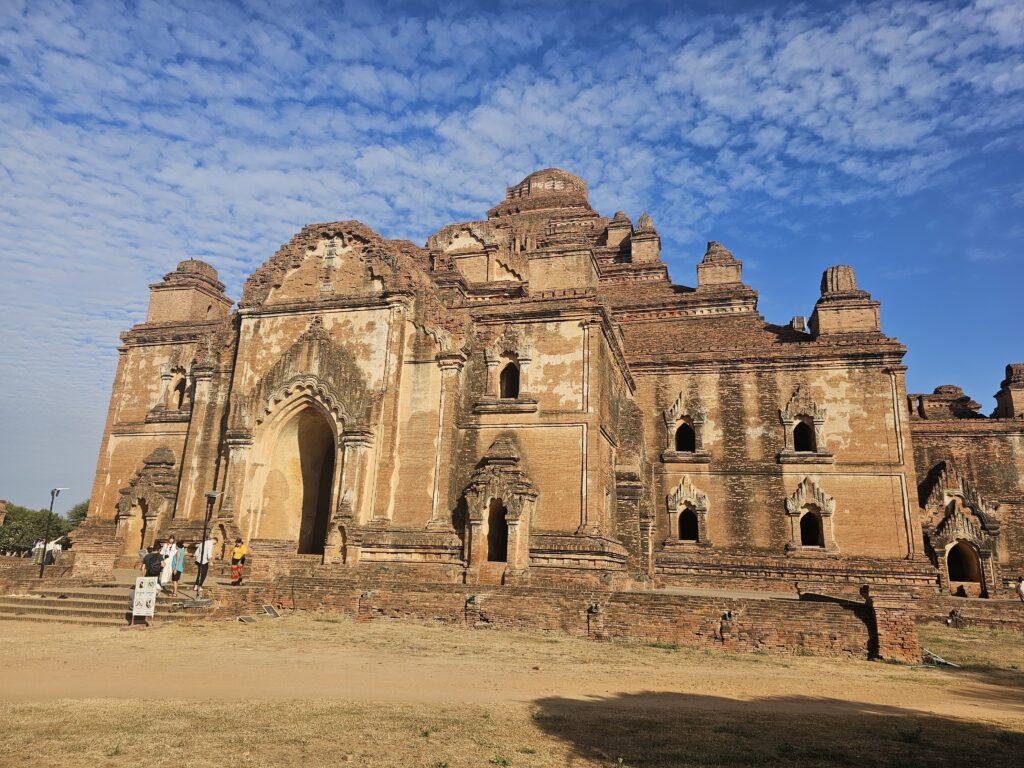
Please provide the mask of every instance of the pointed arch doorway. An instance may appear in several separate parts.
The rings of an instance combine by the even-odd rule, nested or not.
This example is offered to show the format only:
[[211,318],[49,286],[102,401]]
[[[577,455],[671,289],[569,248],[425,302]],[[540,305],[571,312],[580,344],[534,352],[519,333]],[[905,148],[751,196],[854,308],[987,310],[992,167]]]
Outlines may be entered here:
[[321,409],[311,402],[298,404],[283,418],[275,434],[271,436],[273,444],[263,487],[257,537],[263,539],[288,540],[297,541],[297,554],[323,555],[328,531],[336,472],[337,436],[333,425]]

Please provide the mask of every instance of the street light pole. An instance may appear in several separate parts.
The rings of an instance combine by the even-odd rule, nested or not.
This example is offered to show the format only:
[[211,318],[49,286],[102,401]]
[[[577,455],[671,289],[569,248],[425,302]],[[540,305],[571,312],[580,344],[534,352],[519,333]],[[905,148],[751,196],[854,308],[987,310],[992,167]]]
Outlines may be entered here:
[[198,588],[199,584],[199,571],[198,567],[205,556],[207,568],[212,557],[212,551],[207,558],[205,551],[205,544],[215,502],[218,496],[223,494],[223,491],[211,491],[206,492],[207,504],[207,508],[204,520],[203,533],[200,541],[196,559],[197,565],[196,587]]
[[67,490],[67,488],[55,488],[51,490],[51,498],[47,520],[47,523],[43,540],[43,548],[40,566],[39,577],[41,580],[43,578],[46,562],[46,549],[49,539],[49,535],[51,528],[54,502],[56,498],[62,490]]

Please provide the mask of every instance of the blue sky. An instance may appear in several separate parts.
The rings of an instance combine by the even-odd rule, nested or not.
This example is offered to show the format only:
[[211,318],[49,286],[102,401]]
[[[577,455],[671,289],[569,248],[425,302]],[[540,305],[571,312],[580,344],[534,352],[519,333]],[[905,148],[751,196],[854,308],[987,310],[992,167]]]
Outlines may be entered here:
[[532,169],[558,165],[589,180],[592,204],[603,213],[651,211],[662,237],[674,281],[690,285],[706,240],[720,240],[746,263],[745,280],[759,290],[761,312],[773,323],[811,312],[823,267],[840,262],[855,266],[860,285],[882,301],[883,328],[907,344],[911,392],[957,382],[990,411],[1006,362],[1024,361],[1020,302],[1024,254],[1024,4],[1010,0],[966,2],[780,3],[507,4],[83,2],[3,1],[0,12],[0,296],[4,311],[0,352],[1,498],[40,507],[54,484],[71,486],[62,509],[89,495],[114,370],[119,333],[144,318],[148,286],[186,257],[209,260],[237,299],[245,277],[305,223],[358,217],[384,235],[417,242],[450,221],[477,218]]

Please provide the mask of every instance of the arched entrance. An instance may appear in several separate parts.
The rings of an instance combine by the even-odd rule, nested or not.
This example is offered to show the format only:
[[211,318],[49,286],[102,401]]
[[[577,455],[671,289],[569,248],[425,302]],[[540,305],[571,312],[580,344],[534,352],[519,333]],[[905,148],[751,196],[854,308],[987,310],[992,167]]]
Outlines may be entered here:
[[493,562],[507,562],[508,554],[508,537],[507,510],[501,499],[491,499],[488,512],[487,560]]
[[[976,551],[967,543],[960,541],[953,545],[948,551],[946,557],[947,572],[950,584],[950,591],[954,594],[966,594],[964,584],[981,585],[981,571],[980,560]],[[976,592],[978,588],[972,588],[971,593]]]
[[307,404],[291,415],[278,432],[263,488],[260,519],[256,538],[287,540],[297,540],[298,554],[323,554],[330,517],[337,441],[333,427],[321,410],[312,404]]
[[121,556],[137,558],[139,552],[145,549],[147,545],[148,524],[148,505],[145,499],[140,498],[132,505],[130,515],[125,519],[121,550]]

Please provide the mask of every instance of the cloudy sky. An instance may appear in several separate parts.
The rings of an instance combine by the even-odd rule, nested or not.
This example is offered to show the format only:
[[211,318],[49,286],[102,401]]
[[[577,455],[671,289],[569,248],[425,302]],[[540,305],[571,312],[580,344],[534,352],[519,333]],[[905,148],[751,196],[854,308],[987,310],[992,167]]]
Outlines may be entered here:
[[72,486],[61,509],[88,496],[114,369],[119,332],[144,319],[148,286],[186,257],[213,263],[237,299],[244,278],[305,223],[358,217],[384,235],[418,242],[449,221],[480,217],[511,185],[536,168],[558,166],[587,178],[597,210],[653,214],[675,282],[690,284],[707,239],[721,240],[746,264],[745,278],[760,292],[760,310],[772,323],[810,312],[825,265],[853,264],[861,286],[882,301],[883,329],[908,344],[911,392],[957,382],[990,411],[1006,362],[1023,361],[1024,167],[1024,4],[1014,0],[964,2],[754,3],[583,3],[447,4],[268,2],[61,2],[0,1],[0,329],[0,498],[41,507],[53,485]]

